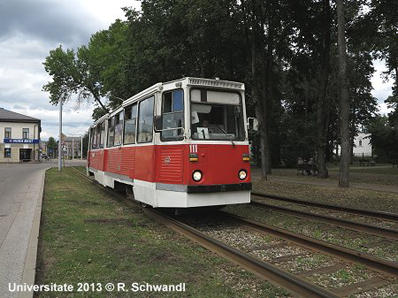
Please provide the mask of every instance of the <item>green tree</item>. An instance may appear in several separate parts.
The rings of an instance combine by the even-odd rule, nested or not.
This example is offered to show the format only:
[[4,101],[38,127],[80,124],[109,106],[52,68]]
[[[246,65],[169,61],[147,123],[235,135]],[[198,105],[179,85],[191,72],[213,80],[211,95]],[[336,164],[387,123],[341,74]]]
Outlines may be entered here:
[[50,102],[57,105],[59,101],[67,102],[73,94],[77,95],[78,101],[83,101],[93,96],[96,101],[105,109],[100,99],[100,94],[98,86],[98,80],[95,80],[90,74],[85,67],[86,64],[75,56],[75,51],[67,49],[65,52],[60,45],[57,49],[50,51],[50,55],[46,59],[44,63],[45,69],[52,78],[52,81],[43,86],[43,91],[50,92]]
[[386,116],[376,116],[367,126],[367,132],[371,133],[371,142],[373,149],[374,154],[377,155],[378,160],[384,162],[390,162],[398,160],[398,131],[396,126],[391,125],[390,119]]
[[49,154],[50,152],[52,153],[48,155],[52,158],[54,158],[55,154],[57,150],[58,145],[54,138],[53,137],[49,137],[47,144],[48,152]]

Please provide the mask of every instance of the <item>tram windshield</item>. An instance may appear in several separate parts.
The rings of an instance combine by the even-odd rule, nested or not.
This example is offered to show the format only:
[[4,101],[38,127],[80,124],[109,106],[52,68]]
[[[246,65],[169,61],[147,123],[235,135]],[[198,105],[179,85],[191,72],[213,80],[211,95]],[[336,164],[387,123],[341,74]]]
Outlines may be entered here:
[[203,140],[228,140],[232,141],[237,140],[244,140],[245,136],[244,129],[242,102],[239,93],[214,91],[201,89],[195,89],[191,91],[191,123],[192,139]]

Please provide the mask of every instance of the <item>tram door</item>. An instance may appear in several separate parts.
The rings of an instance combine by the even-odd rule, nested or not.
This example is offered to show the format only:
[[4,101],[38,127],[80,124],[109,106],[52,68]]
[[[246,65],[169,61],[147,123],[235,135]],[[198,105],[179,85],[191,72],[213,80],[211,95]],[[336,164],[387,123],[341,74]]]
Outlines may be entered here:
[[32,151],[32,149],[20,149],[20,161],[25,162],[31,161]]

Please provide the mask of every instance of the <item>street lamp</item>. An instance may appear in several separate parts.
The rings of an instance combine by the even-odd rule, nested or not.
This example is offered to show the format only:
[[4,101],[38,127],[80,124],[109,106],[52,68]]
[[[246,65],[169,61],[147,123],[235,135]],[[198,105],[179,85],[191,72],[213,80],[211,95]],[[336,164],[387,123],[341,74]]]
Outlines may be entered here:
[[60,99],[58,103],[59,107],[59,136],[58,153],[58,171],[62,171],[62,99]]

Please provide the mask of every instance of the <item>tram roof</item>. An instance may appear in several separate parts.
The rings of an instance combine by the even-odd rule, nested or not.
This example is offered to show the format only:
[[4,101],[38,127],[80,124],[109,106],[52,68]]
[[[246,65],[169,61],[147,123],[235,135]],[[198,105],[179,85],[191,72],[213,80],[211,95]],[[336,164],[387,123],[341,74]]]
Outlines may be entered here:
[[99,119],[92,125],[89,127],[93,127],[107,119],[111,116],[116,114],[120,111],[125,107],[157,91],[161,92],[160,91],[169,86],[179,87],[188,86],[192,86],[205,87],[235,90],[244,91],[245,87],[244,83],[232,81],[224,80],[220,80],[219,78],[211,79],[205,78],[187,77],[161,83],[157,83],[151,86],[129,98],[124,101],[120,106],[103,116]]

